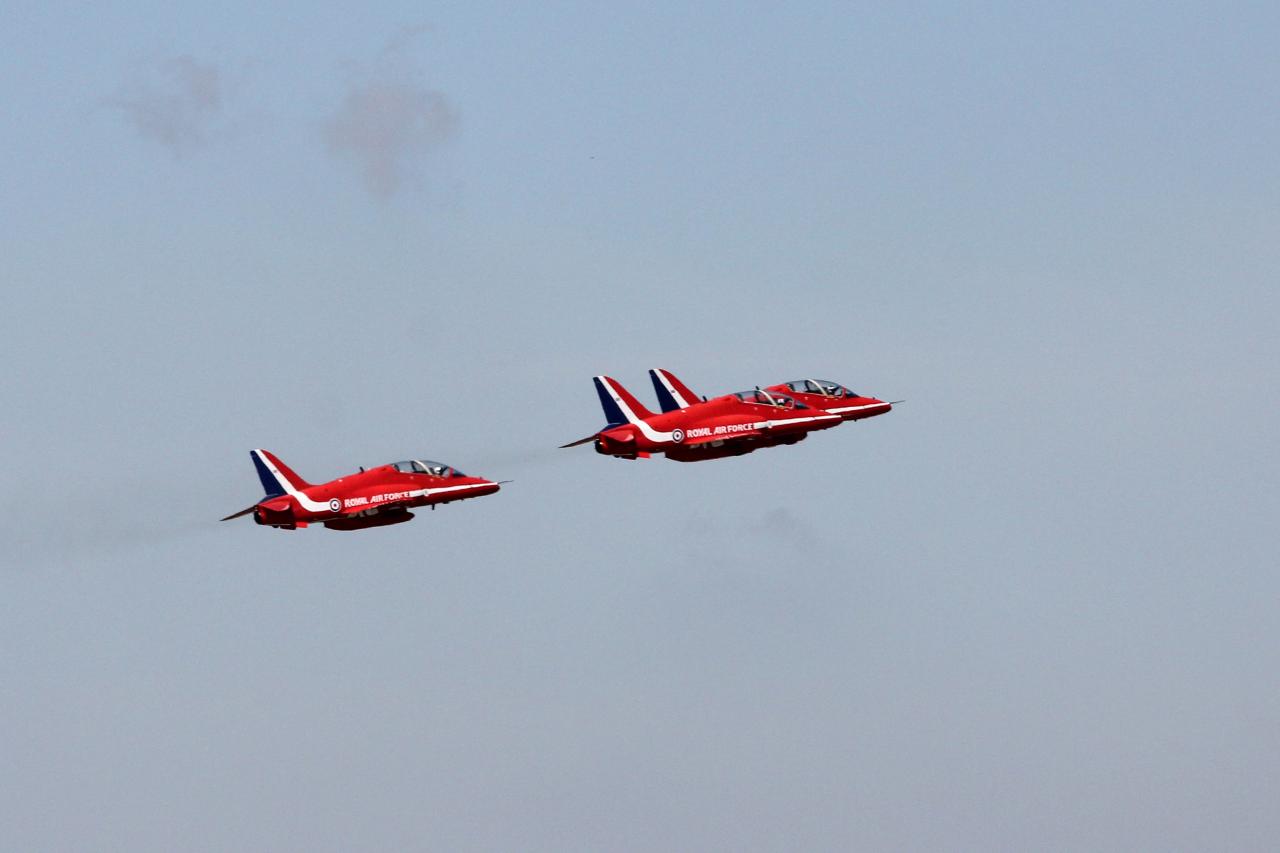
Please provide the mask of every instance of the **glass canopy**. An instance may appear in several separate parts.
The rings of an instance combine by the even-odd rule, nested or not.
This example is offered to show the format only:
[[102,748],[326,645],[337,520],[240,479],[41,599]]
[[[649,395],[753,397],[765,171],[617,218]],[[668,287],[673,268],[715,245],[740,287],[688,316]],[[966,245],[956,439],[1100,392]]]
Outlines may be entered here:
[[445,464],[428,460],[405,460],[391,464],[395,469],[403,473],[416,474],[423,474],[438,477],[461,477],[465,475],[461,472]]
[[793,391],[799,393],[805,393],[837,398],[842,397],[855,397],[859,395],[840,384],[827,380],[804,379],[785,383]]

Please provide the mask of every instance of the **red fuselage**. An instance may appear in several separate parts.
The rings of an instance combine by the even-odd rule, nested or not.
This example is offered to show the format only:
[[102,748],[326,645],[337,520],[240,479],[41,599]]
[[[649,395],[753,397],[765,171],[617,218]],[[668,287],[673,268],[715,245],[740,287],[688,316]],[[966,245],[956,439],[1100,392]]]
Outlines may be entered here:
[[412,460],[384,465],[315,485],[305,483],[267,450],[254,450],[252,455],[268,495],[251,508],[256,523],[292,530],[318,522],[331,529],[353,530],[399,523],[413,519],[410,509],[489,495],[500,490],[500,484],[483,478],[467,476],[446,465]]
[[740,455],[765,447],[797,443],[810,432],[835,426],[841,422],[838,416],[797,404],[790,397],[753,392],[721,397],[666,413],[652,413],[642,409],[628,393],[609,377],[598,377],[598,387],[622,411],[624,423],[613,423],[595,436],[595,446],[598,453],[633,459],[663,452],[671,460],[690,461]]
[[800,380],[792,382],[769,386],[766,390],[784,393],[813,408],[837,415],[844,421],[859,420],[887,413],[892,409],[892,404],[873,397],[859,395],[840,385],[822,380]]

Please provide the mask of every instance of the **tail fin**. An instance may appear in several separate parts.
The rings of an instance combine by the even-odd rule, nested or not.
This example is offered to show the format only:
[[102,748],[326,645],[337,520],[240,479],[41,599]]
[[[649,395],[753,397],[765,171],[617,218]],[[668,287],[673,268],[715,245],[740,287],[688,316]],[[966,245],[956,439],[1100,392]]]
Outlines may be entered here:
[[271,453],[263,449],[251,450],[251,456],[267,497],[271,498],[293,493],[299,490],[307,488],[311,485],[303,480],[287,466]]
[[653,368],[648,371],[663,413],[682,409],[699,402],[701,398],[693,392],[676,377],[668,371],[664,369]]
[[594,382],[605,414],[610,426],[639,422],[653,416],[652,412],[647,409],[617,381],[605,376],[595,376]]

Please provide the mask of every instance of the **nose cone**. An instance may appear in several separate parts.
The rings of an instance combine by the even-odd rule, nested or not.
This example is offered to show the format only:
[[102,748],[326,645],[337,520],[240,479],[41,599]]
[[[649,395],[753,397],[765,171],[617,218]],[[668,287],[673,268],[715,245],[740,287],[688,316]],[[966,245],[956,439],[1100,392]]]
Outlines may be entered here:
[[887,413],[892,409],[892,404],[876,398],[868,397],[858,397],[846,404],[833,410],[839,411],[845,420],[859,420]]
[[497,482],[487,480],[483,480],[479,485],[479,488],[476,490],[478,495],[486,495],[498,492],[501,488],[501,484]]

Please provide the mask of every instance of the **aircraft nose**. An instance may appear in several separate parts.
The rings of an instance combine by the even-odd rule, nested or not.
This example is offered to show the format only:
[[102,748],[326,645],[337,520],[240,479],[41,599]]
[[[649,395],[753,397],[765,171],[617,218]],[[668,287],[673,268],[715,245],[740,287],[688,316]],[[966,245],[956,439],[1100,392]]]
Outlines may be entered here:
[[856,421],[888,413],[893,408],[893,403],[869,396],[863,396],[851,401],[852,405],[839,409],[847,420]]
[[877,407],[870,412],[874,415],[881,415],[892,411],[896,404],[904,402],[903,400],[887,401],[877,399],[874,401]]

